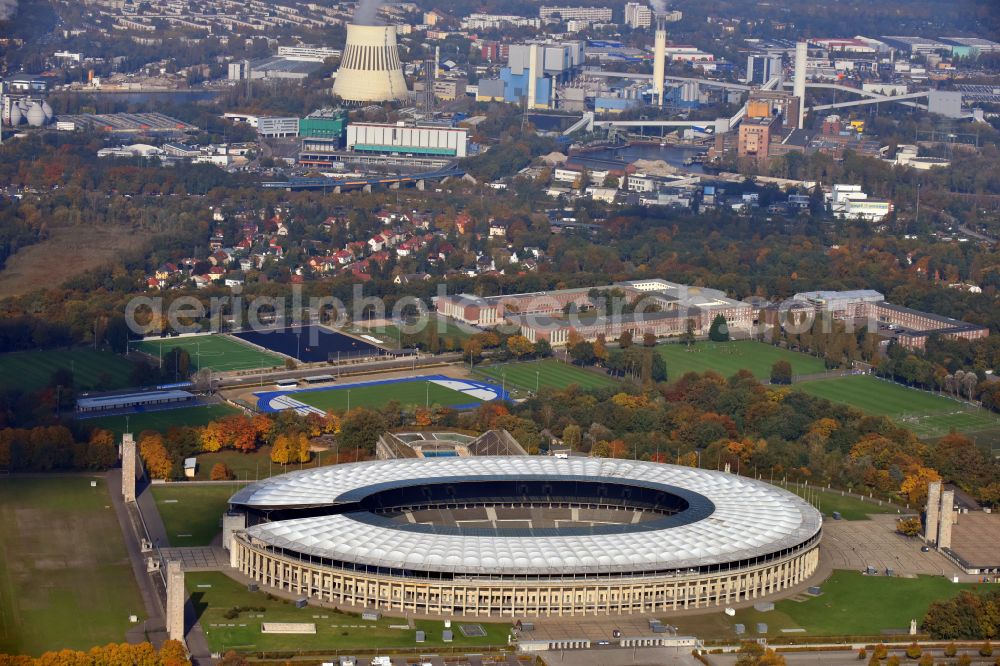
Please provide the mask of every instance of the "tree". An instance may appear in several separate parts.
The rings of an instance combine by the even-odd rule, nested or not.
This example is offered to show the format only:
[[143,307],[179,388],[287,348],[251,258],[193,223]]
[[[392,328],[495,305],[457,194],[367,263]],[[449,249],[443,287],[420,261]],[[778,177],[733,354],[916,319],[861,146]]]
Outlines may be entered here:
[[507,338],[506,342],[506,346],[511,355],[519,359],[534,353],[535,349],[533,343],[525,337],[521,335],[514,335]]
[[534,346],[535,348],[535,356],[539,358],[544,358],[552,356],[552,348],[548,340],[542,338],[537,341]]
[[162,437],[159,433],[148,431],[140,434],[138,448],[147,471],[152,478],[165,480],[172,479],[174,463],[164,445]]
[[693,318],[688,318],[686,322],[685,330],[680,339],[682,343],[689,347],[696,343],[695,324]]
[[906,647],[905,653],[908,658],[915,660],[920,658],[922,654],[922,649],[915,641]]
[[308,436],[304,433],[301,432],[297,433],[280,434],[275,440],[271,450],[271,460],[276,463],[283,464],[291,464],[301,462],[307,462],[309,459],[309,443]]
[[223,462],[220,462],[213,465],[210,474],[210,479],[214,481],[225,480],[231,480],[235,479],[235,475],[231,468]]
[[792,383],[792,365],[786,360],[778,360],[771,366],[770,379],[771,384],[782,385],[788,385]]
[[117,449],[112,431],[103,429],[95,429],[91,434],[86,447],[86,466],[90,469],[103,470],[114,466],[117,460]]
[[728,325],[725,318],[722,314],[717,314],[713,319],[711,323],[708,336],[711,341],[720,342],[727,342],[730,338],[729,336]]
[[342,445],[347,447],[362,450],[370,453],[374,451],[376,440],[387,430],[382,416],[376,412],[363,408],[356,408],[345,415],[342,423],[340,436]]
[[569,349],[569,354],[574,363],[581,365],[593,365],[596,359],[594,346],[591,342],[582,341],[572,345]]
[[896,526],[897,532],[905,536],[912,537],[918,536],[922,530],[922,524],[919,517],[910,517],[908,518],[903,518],[897,521]]
[[643,345],[648,348],[649,347],[656,347],[657,339],[655,334],[651,332],[646,332],[643,336]]
[[626,349],[632,346],[633,342],[633,336],[631,332],[625,329],[621,334],[618,340],[619,346],[622,350]]
[[563,444],[574,450],[579,450],[582,442],[582,429],[576,424],[566,425],[563,431]]

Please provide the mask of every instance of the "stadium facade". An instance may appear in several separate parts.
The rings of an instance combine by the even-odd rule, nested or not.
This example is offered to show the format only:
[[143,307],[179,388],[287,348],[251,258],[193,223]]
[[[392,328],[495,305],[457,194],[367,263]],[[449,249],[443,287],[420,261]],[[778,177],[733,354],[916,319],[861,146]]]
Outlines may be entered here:
[[531,617],[635,614],[731,604],[776,594],[809,578],[816,569],[823,521],[818,511],[797,496],[765,483],[731,474],[655,463],[587,458],[504,456],[382,460],[289,473],[247,486],[232,496],[223,531],[233,567],[263,585],[342,606],[431,615]]

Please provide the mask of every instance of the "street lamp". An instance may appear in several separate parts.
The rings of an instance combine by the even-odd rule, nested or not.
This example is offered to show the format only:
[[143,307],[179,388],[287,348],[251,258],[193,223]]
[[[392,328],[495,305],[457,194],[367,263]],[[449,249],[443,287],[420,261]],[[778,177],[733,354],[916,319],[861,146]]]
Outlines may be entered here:
[[347,410],[349,413],[350,409],[350,403],[351,389],[347,389]]

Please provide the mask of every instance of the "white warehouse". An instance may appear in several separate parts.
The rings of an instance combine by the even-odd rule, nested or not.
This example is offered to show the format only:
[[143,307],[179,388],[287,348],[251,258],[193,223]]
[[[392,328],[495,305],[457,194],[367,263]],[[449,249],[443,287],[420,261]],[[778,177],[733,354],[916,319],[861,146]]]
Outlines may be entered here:
[[376,154],[402,154],[428,156],[461,158],[467,156],[467,146],[468,134],[466,129],[416,126],[403,124],[352,123],[347,126],[346,146],[349,151]]

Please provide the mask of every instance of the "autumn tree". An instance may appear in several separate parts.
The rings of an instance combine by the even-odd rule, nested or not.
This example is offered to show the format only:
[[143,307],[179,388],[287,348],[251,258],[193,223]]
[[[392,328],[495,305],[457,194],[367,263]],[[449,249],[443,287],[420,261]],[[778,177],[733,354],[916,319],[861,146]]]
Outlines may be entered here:
[[919,517],[900,518],[896,524],[896,531],[904,536],[913,537],[918,536],[922,530],[922,524]]
[[564,427],[562,439],[564,444],[565,445],[573,450],[579,450],[582,442],[582,429],[577,424],[572,424]]
[[786,360],[779,360],[772,365],[770,373],[770,383],[778,385],[788,385],[792,383],[792,365]]
[[534,346],[529,339],[522,335],[513,335],[508,337],[505,344],[509,353],[514,357],[519,359],[534,353]]
[[619,347],[624,350],[632,346],[633,342],[633,336],[631,332],[626,330],[621,333],[618,340]]
[[646,347],[654,347],[657,343],[657,338],[655,334],[651,332],[646,332],[643,336],[643,345]]
[[210,479],[214,481],[227,480],[231,480],[235,479],[235,474],[229,466],[222,462],[214,464],[210,473]]
[[162,436],[158,432],[147,431],[140,434],[138,449],[150,478],[166,480],[172,478],[174,463],[164,445]]

